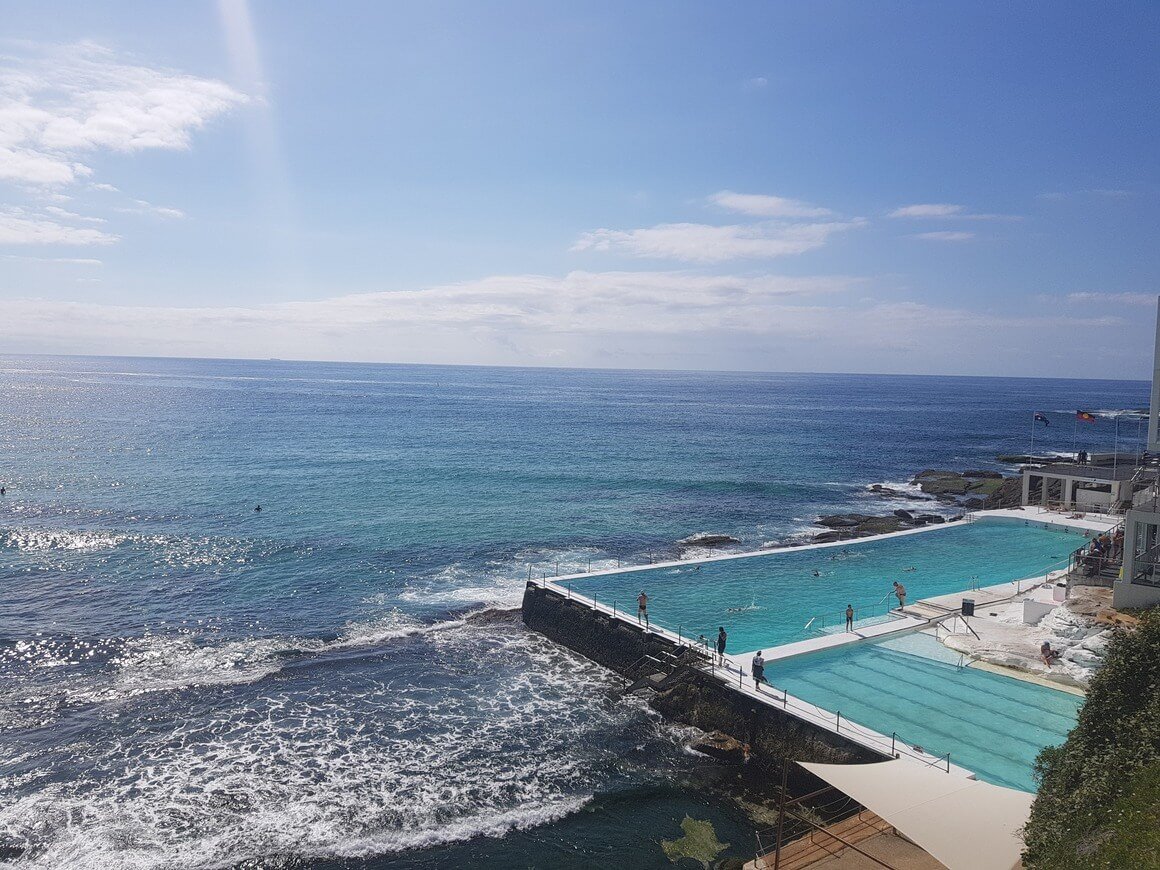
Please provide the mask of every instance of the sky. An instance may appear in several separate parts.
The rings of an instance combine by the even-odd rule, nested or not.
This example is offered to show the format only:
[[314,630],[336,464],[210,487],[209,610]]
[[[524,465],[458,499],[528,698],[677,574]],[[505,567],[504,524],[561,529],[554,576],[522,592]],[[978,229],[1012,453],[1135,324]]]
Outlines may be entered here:
[[1150,377],[1160,278],[1160,3],[846,2],[424,2],[14,2],[0,2],[0,353],[64,353],[586,367],[1113,377]]

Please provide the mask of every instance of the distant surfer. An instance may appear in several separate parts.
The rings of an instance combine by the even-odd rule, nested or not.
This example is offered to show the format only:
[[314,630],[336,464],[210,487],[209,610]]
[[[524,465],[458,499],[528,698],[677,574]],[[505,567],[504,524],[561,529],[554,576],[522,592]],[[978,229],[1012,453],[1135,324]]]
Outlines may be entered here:
[[814,577],[820,577],[821,575],[819,570],[815,569],[814,569],[812,573]]
[[6,495],[6,487],[2,486],[0,486],[0,496],[2,496]]
[[262,508],[260,504],[259,504],[255,506],[254,511],[257,512],[261,512]]
[[638,605],[638,624],[643,622],[647,630],[649,627],[649,618],[647,608],[648,596],[642,589],[637,597]]

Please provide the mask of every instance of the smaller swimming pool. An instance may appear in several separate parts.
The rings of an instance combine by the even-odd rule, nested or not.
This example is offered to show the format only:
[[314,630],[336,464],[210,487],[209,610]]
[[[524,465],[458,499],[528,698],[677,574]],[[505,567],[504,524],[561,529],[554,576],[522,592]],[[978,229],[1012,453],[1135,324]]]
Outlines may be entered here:
[[959,656],[926,634],[912,634],[883,641],[860,643],[774,662],[766,666],[766,675],[776,687],[888,736],[894,731],[909,745],[918,745],[935,756],[950,752],[952,763],[971,770],[992,783],[1034,792],[1037,788],[1032,774],[1034,760],[1043,747],[1060,744],[1074,725],[1083,697],[975,668],[958,666]]

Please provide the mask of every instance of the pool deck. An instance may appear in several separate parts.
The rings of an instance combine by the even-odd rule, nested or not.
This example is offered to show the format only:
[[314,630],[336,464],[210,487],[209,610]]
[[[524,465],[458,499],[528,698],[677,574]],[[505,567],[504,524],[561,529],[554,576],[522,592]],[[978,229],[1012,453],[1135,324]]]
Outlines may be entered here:
[[[1095,534],[1112,529],[1121,518],[1096,514],[1072,516],[1032,507],[975,512],[958,522],[933,525],[849,541],[778,548],[673,561],[532,580],[528,581],[633,626],[640,626],[635,616],[576,592],[569,581],[598,576],[768,555],[779,552],[855,546],[861,543],[917,534],[928,534],[986,517],[1015,519]],[[893,609],[888,622],[858,627],[853,631],[828,634],[764,649],[767,663],[828,649],[934,628],[935,624],[957,617],[963,596],[973,598],[978,608],[1004,601],[1055,580],[1065,571],[1049,570],[1043,574],[1015,581],[917,600],[903,609]],[[823,729],[829,730],[884,756],[903,758],[948,772],[952,775],[975,778],[975,773],[952,763],[947,756],[935,756],[907,744],[897,734],[883,734],[775,688],[761,689],[747,673],[752,651],[725,655],[725,664],[714,667],[711,675],[733,690]],[[646,630],[687,648],[701,646],[695,638],[685,637],[657,625]]]

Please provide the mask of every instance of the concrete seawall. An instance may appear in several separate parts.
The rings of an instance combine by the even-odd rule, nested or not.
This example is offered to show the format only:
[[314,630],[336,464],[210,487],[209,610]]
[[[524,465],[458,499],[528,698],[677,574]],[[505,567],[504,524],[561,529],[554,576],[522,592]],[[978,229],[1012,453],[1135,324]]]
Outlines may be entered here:
[[[863,763],[887,760],[888,756],[875,752],[843,736],[801,720],[773,706],[760,703],[726,685],[719,677],[692,667],[679,668],[670,681],[649,700],[650,705],[670,720],[725,734],[750,747],[751,763],[780,779],[783,759],[828,763]],[[527,627],[622,675],[636,677],[630,670],[646,655],[663,661],[689,652],[665,637],[638,628],[534,583],[527,584],[523,600],[522,617]]]

